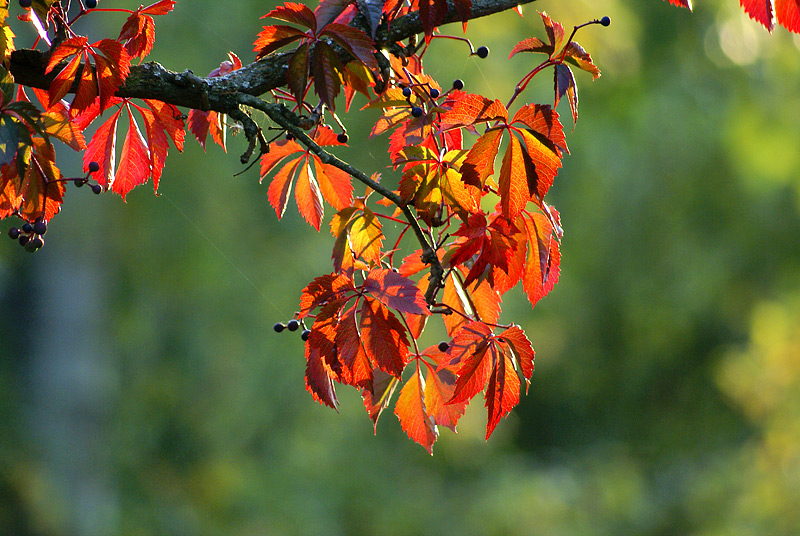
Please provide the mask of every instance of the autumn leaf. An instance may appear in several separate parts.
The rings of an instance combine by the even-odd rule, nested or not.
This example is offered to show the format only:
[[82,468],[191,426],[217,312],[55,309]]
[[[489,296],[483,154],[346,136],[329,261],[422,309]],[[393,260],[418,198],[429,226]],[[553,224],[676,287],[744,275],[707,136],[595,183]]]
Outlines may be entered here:
[[423,361],[427,370],[424,391],[424,396],[427,413],[437,426],[444,426],[455,432],[458,420],[463,416],[467,403],[448,403],[453,395],[457,379],[454,368],[443,363],[447,358],[447,354],[439,350],[437,346],[432,346],[423,351],[423,357],[433,362]]
[[300,301],[300,310],[298,316],[299,320],[307,316],[311,311],[327,302],[337,300],[342,300],[348,292],[355,291],[352,279],[342,274],[328,274],[316,278],[302,290]]
[[522,278],[524,291],[533,306],[553,288],[558,281],[560,272],[560,254],[559,243],[550,220],[543,213],[524,213],[520,219],[525,231],[528,251]]
[[[74,117],[87,108],[99,97],[100,113],[110,106],[115,93],[129,73],[130,56],[119,42],[111,39],[104,39],[89,45],[86,37],[75,36],[67,39],[57,46],[52,53],[45,69],[46,74],[53,70],[66,58],[72,57],[65,67],[58,71],[49,88],[50,106],[52,106],[67,94],[75,81],[79,68],[83,64],[82,75],[70,109],[70,115]],[[94,62],[94,69],[91,68],[90,59]]]
[[[280,164],[289,157],[300,153],[282,166],[274,176],[269,186],[268,197],[279,219],[283,217],[288,201],[288,193],[295,184],[295,198],[299,209],[304,218],[318,231],[324,211],[322,203],[323,198],[336,208],[341,209],[351,204],[353,187],[349,175],[332,165],[323,163],[317,156],[293,140],[282,140],[272,144],[270,151],[262,156],[260,178],[261,182]],[[319,146],[339,146],[343,145],[329,127],[318,127],[312,137]]]
[[141,6],[128,17],[120,32],[117,40],[121,42],[130,57],[142,59],[149,54],[153,47],[155,39],[155,24],[151,15],[164,15],[172,11],[176,2],[172,0],[162,0],[146,7]]
[[438,431],[436,425],[426,409],[425,398],[425,383],[418,365],[412,377],[407,380],[401,391],[395,406],[395,413],[399,419],[402,428],[411,439],[424,447],[432,455],[432,446],[438,436]]
[[453,396],[447,403],[465,403],[484,390],[485,405],[488,411],[486,438],[488,440],[499,421],[519,402],[520,388],[520,380],[514,365],[515,358],[527,380],[533,372],[533,350],[527,338],[518,326],[513,326],[496,336],[491,329],[483,323],[473,322],[464,326],[454,334],[452,343],[447,352],[451,359],[443,361],[439,366],[457,367],[457,378]]
[[16,165],[12,164],[3,166],[0,176],[0,218],[16,213],[24,219],[30,222],[40,219],[49,220],[60,211],[65,191],[65,184],[61,179],[61,172],[55,165],[55,149],[46,139],[35,137],[16,153]]
[[[183,121],[175,107],[159,101],[144,100],[146,107],[137,105],[128,99],[115,98],[114,103],[120,106],[95,132],[84,153],[83,170],[88,173],[91,162],[96,162],[101,169],[92,175],[106,190],[110,189],[124,198],[135,187],[149,181],[152,176],[155,192],[164,167],[170,138],[180,152],[183,148],[184,136]],[[127,111],[128,127],[119,156],[119,164],[117,164],[117,131],[120,117],[123,109]],[[132,112],[134,108],[142,116],[145,126],[145,134],[143,134]]]
[[412,281],[396,272],[382,268],[374,268],[368,273],[363,285],[363,290],[367,292],[388,308],[411,314],[422,315],[430,315],[423,295]]
[[361,317],[359,328],[366,354],[375,365],[382,370],[394,376],[399,378],[407,361],[409,353],[408,348],[409,343],[406,334],[406,330],[394,314],[377,299],[364,297],[361,309]]
[[390,404],[391,398],[399,382],[398,378],[391,375],[376,367],[373,371],[374,380],[371,387],[365,388],[362,392],[363,403],[374,426],[374,432],[376,432],[377,424],[379,418],[384,409]]

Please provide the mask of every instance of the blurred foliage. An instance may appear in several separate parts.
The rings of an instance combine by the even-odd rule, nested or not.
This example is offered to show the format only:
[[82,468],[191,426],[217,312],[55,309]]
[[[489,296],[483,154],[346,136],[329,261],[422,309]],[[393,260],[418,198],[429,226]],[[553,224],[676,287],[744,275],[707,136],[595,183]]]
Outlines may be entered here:
[[[375,437],[356,392],[343,392],[340,414],[318,406],[303,389],[303,353],[298,334],[274,334],[270,326],[294,313],[301,287],[330,268],[331,236],[313,232],[291,208],[278,223],[254,170],[233,179],[244,142],[233,138],[229,155],[188,142],[185,154],[170,153],[158,198],[142,187],[127,201],[69,188],[65,209],[47,234],[47,247],[32,257],[5,243],[0,248],[0,531],[1,535],[402,535],[448,533],[478,535],[795,535],[800,533],[800,214],[800,41],[779,28],[771,37],[728,0],[698,2],[693,14],[661,2],[541,1],[534,5],[568,26],[608,14],[612,27],[583,29],[577,37],[604,73],[596,83],[580,76],[581,117],[568,142],[572,151],[550,195],[565,221],[562,282],[533,312],[517,290],[506,295],[503,319],[522,323],[539,353],[531,392],[486,444],[482,439],[484,409],[473,403],[455,435],[444,430],[432,457],[404,436],[393,414],[383,415]],[[158,21],[155,59],[170,68],[209,72],[233,49],[246,61],[266,4],[180,1],[174,13]],[[462,77],[470,90],[506,100],[529,58],[504,59],[515,42],[540,28],[531,8],[523,19],[512,13],[469,23],[468,37],[493,49],[488,60],[468,58],[459,43],[436,41],[426,59],[429,72],[443,84]],[[374,113],[353,111],[346,119],[353,146],[341,155],[363,169],[398,180],[385,166],[385,139],[362,141]],[[531,99],[551,100],[552,82],[546,75],[529,88]]]

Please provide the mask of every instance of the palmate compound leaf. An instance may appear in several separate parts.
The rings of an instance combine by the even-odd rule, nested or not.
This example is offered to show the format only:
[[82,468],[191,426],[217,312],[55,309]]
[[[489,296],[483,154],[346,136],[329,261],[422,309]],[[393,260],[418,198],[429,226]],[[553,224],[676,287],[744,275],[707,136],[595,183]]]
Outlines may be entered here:
[[[337,405],[332,381],[360,387],[369,392],[371,401],[379,386],[381,375],[376,375],[376,370],[399,380],[408,361],[409,345],[406,329],[397,317],[382,301],[388,302],[402,316],[404,310],[412,311],[416,314],[427,314],[421,293],[409,280],[382,268],[376,268],[369,273],[360,287],[356,288],[348,275],[334,274],[318,277],[303,290],[298,319],[306,318],[319,307],[306,344],[307,371],[306,384],[316,401],[332,407]],[[381,408],[375,408],[374,421],[380,412]],[[375,405],[369,402],[368,409]]]
[[[448,403],[454,392],[456,381],[455,369],[446,363],[449,356],[435,345],[426,349],[417,357],[413,375],[407,379],[395,406],[395,413],[398,417],[402,427],[409,437],[432,453],[432,446],[439,434],[437,426],[444,426],[455,432],[457,422],[465,411],[467,402]],[[423,369],[425,369],[425,376],[423,380]]]
[[518,366],[527,382],[533,373],[533,347],[519,326],[513,326],[496,335],[484,323],[472,322],[459,329],[454,335],[452,343],[447,352],[451,359],[444,361],[449,367],[457,367],[457,380],[453,395],[448,404],[467,402],[480,392],[484,391],[485,404],[488,414],[486,432],[487,441],[499,422],[519,401],[521,383],[516,369]]
[[146,7],[141,6],[129,16],[122,28],[117,40],[121,42],[130,57],[142,59],[149,54],[153,47],[155,39],[155,24],[151,15],[164,15],[173,10],[176,0],[161,0]]
[[[53,71],[66,58],[73,57],[55,76],[49,88],[50,106],[54,105],[66,95],[76,80],[78,73],[82,72],[70,109],[70,114],[73,118],[90,107],[99,96],[100,113],[113,103],[114,95],[129,73],[130,57],[120,42],[110,39],[104,39],[88,45],[87,38],[80,36],[74,36],[65,40],[56,47],[51,54],[45,72]],[[88,68],[79,69],[82,63]],[[91,69],[90,58],[95,66]]]
[[2,167],[0,178],[0,219],[16,213],[26,220],[32,222],[40,218],[48,221],[60,210],[66,185],[61,179],[61,173],[55,165],[55,151],[51,143],[39,137],[33,137],[30,144],[16,152],[16,161]]
[[[174,106],[155,100],[144,100],[146,107],[140,106],[128,99],[115,98],[111,102],[120,106],[95,132],[84,153],[83,170],[88,173],[91,162],[97,162],[101,168],[91,176],[107,190],[111,190],[124,198],[135,187],[146,182],[152,177],[156,192],[165,161],[168,145],[167,139],[171,139],[178,150],[182,152],[185,133],[181,115]],[[128,127],[117,164],[117,133],[119,122],[123,109],[127,111]],[[133,113],[134,109],[141,114],[146,127],[144,136]],[[86,113],[95,117],[99,109],[95,106]],[[79,119],[88,121],[92,118],[79,117]]]
[[[261,182],[280,164],[292,155],[299,154],[284,164],[272,179],[268,191],[269,200],[279,219],[283,217],[288,201],[288,197],[292,187],[295,183],[295,198],[301,214],[315,229],[319,230],[323,214],[322,197],[339,211],[351,205],[353,188],[349,175],[336,167],[322,162],[317,156],[293,140],[282,140],[272,144],[270,151],[262,156],[260,178]],[[335,133],[329,127],[319,127],[313,137],[314,141],[321,146],[345,145],[338,141]]]
[[548,106],[536,105],[527,105],[521,108],[509,123],[507,109],[498,101],[492,101],[481,96],[465,94],[463,98],[455,103],[451,110],[442,115],[441,128],[446,129],[472,127],[479,123],[494,121],[494,125],[481,135],[468,153],[460,168],[464,184],[483,187],[487,178],[494,173],[494,165],[505,130],[512,134],[502,160],[498,181],[502,212],[507,219],[512,220],[524,209],[529,201],[541,204],[561,165],[562,154],[567,151],[563,129],[558,119],[558,114]]

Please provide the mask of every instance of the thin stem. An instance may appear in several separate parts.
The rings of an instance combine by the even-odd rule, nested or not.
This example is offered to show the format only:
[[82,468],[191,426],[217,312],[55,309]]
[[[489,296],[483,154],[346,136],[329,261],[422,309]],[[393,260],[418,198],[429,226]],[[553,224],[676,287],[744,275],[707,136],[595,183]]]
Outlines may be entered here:
[[281,105],[269,103],[251,95],[239,93],[237,97],[239,103],[263,111],[275,122],[289,131],[295,136],[296,140],[304,145],[312,152],[318,156],[323,163],[339,168],[369,187],[396,205],[403,213],[422,248],[422,261],[430,265],[429,287],[425,297],[427,303],[432,304],[439,289],[442,285],[442,279],[444,270],[437,256],[432,243],[426,236],[410,207],[404,202],[400,196],[374,180],[360,170],[345,162],[323,149],[306,134],[297,124],[298,118]]

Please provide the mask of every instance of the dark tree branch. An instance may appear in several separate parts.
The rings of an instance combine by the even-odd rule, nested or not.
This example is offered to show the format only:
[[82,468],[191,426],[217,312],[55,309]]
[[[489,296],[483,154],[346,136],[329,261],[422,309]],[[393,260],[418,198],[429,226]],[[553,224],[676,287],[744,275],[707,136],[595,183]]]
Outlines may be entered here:
[[[116,94],[121,97],[147,98],[159,100],[178,106],[197,109],[208,109],[226,113],[230,108],[230,94],[242,93],[258,96],[286,84],[286,74],[291,51],[273,54],[222,77],[198,78],[189,71],[179,72],[171,71],[154,62],[131,66],[129,76]],[[40,51],[24,49],[12,52],[10,60],[10,70],[16,82],[26,86],[48,89],[59,68],[45,75],[48,53]],[[376,42],[379,49],[423,32],[422,24],[416,12],[396,19],[388,30],[384,23],[377,31]],[[473,0],[471,19],[495,14],[536,0]],[[448,3],[448,9],[444,24],[460,20],[452,3]],[[355,25],[368,32],[364,21],[357,17]]]

